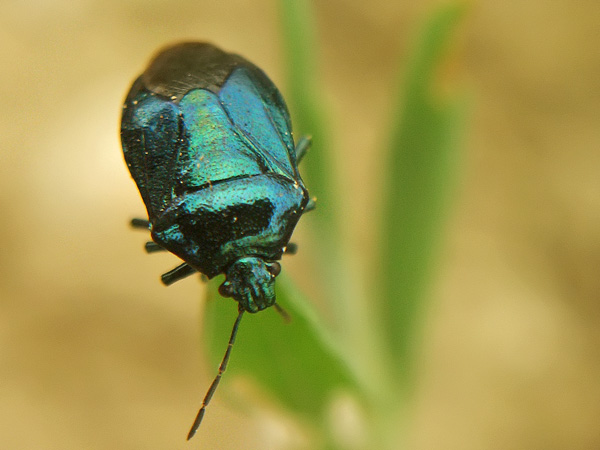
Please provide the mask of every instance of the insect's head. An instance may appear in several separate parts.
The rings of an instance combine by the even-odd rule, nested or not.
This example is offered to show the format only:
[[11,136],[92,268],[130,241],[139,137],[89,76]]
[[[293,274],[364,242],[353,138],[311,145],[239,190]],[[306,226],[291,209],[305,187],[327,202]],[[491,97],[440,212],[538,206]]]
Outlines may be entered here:
[[219,293],[224,297],[231,297],[239,303],[244,310],[253,313],[260,311],[274,304],[276,299],[274,287],[275,285],[275,278],[280,272],[281,268],[279,262],[267,262],[258,257],[245,257],[238,260],[230,266],[226,273],[226,281],[222,283],[219,289]]

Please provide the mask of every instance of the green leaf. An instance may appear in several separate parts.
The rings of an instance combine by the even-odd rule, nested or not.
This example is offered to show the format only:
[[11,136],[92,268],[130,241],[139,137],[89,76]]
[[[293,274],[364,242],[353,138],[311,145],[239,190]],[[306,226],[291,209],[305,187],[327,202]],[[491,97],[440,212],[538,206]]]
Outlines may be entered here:
[[[277,280],[277,303],[286,310],[292,320],[287,321],[273,308],[254,314],[246,313],[243,317],[223,384],[239,374],[252,379],[290,411],[300,414],[310,421],[318,423],[323,418],[322,413],[330,400],[332,391],[337,388],[358,389],[358,384],[351,369],[344,356],[321,325],[308,303],[292,285],[283,273]],[[233,300],[220,298],[217,292],[218,282],[211,282],[205,317],[204,339],[216,369],[224,353],[232,326],[237,314],[237,303]]]
[[280,0],[280,7],[282,40],[284,48],[285,65],[288,69],[288,86],[286,98],[291,110],[296,138],[300,135],[311,135],[313,144],[308,154],[302,162],[301,171],[311,194],[318,199],[318,213],[310,219],[319,222],[319,239],[333,249],[339,235],[336,221],[338,216],[335,187],[335,178],[336,166],[330,150],[332,141],[328,129],[324,104],[324,96],[319,86],[317,57],[318,51],[315,20],[311,10],[310,0]]
[[464,97],[445,98],[442,94],[444,80],[441,75],[450,54],[452,38],[466,9],[463,3],[455,2],[442,7],[429,17],[418,39],[409,63],[396,113],[393,117],[394,129],[392,136],[386,186],[380,247],[382,251],[380,279],[382,301],[381,320],[391,352],[390,359],[401,388],[410,388],[414,356],[419,347],[420,333],[428,291],[444,228],[447,207],[453,191],[466,103]]

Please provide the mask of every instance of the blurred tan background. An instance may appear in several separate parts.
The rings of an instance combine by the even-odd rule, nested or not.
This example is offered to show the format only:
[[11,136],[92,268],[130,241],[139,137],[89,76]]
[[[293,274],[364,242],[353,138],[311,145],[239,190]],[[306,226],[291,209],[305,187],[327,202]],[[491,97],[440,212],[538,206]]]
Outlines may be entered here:
[[[0,252],[0,449],[260,449],[303,448],[304,439],[273,412],[245,412],[227,400],[236,396],[223,390],[214,401],[197,438],[187,445],[183,439],[215,368],[204,366],[199,343],[200,283],[190,279],[165,290],[158,281],[159,274],[177,264],[171,255],[144,255],[145,235],[127,228],[128,219],[145,211],[123,162],[118,137],[120,105],[129,86],[155,50],[166,43],[184,39],[210,40],[259,64],[286,92],[275,0],[180,1],[142,0],[113,1],[3,0],[0,18],[0,146]],[[428,327],[411,449],[501,450],[520,449],[600,449],[600,32],[600,3],[594,0],[516,1],[474,1],[457,49],[456,81],[470,92],[473,105],[460,186]],[[417,23],[434,2],[414,2],[315,0],[324,85],[334,118],[337,156],[346,175],[346,203],[353,202],[348,235],[352,249],[370,255],[374,189],[368,182],[377,176],[398,57],[406,52]],[[300,237],[301,253],[285,261],[285,270],[304,283],[310,262],[310,243]]]

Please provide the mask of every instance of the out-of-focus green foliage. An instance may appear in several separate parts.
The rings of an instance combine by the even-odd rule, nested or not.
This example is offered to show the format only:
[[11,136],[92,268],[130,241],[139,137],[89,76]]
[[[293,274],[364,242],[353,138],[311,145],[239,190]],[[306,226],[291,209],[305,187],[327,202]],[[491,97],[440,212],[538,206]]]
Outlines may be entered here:
[[[420,335],[430,282],[445,224],[444,217],[452,194],[466,107],[464,98],[443,96],[441,73],[452,48],[453,36],[465,11],[463,2],[452,2],[439,8],[427,18],[411,50],[408,70],[399,77],[397,91],[399,95],[393,116],[386,167],[384,201],[379,226],[380,266],[370,288],[368,301],[377,310],[375,325],[371,336],[379,336],[377,367],[384,371],[375,388],[357,374],[369,373],[346,342],[330,331],[310,307],[310,303],[284,274],[277,277],[277,301],[292,317],[289,324],[273,309],[243,318],[225,381],[238,375],[250,378],[264,391],[316,430],[314,448],[344,448],[332,436],[325,414],[333,393],[342,389],[356,397],[366,412],[366,448],[398,449],[398,421],[406,420],[411,392],[416,384],[411,375],[420,345]],[[316,224],[321,240],[340,247],[337,218],[340,193],[335,190],[336,169],[328,152],[330,139],[317,81],[315,27],[308,0],[281,0],[284,44],[289,70],[289,93],[286,97],[291,107],[296,133],[311,133],[315,144],[301,166],[311,192],[319,196]],[[235,302],[218,298],[216,287],[221,280],[211,283],[205,318],[205,343],[215,365],[220,361],[237,312]],[[322,268],[340,263],[341,252],[332,251],[329,260],[325,251],[314,264]],[[345,308],[353,308],[351,299],[344,299]]]

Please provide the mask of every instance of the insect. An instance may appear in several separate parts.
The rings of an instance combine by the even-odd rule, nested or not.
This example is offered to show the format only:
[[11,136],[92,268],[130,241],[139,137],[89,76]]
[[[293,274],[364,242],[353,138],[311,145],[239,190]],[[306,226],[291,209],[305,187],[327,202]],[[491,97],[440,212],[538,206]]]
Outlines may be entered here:
[[310,138],[303,138],[294,146],[290,116],[280,92],[262,70],[240,56],[224,52],[211,44],[190,42],[171,46],[158,53],[146,70],[133,84],[122,108],[121,139],[126,163],[146,206],[149,219],[134,219],[131,225],[150,230],[152,241],[145,244],[148,253],[167,249],[185,262],[161,276],[164,284],[169,285],[197,271],[209,278],[224,274],[225,280],[218,289],[223,297],[232,297],[238,304],[238,313],[225,354],[188,435],[188,440],[195,434],[226,367],[243,313],[255,313],[273,305],[282,312],[276,302],[274,285],[281,268],[278,262],[284,253],[294,253],[295,245],[288,242],[302,214],[314,208],[314,199],[310,199],[296,166],[310,146]]

